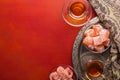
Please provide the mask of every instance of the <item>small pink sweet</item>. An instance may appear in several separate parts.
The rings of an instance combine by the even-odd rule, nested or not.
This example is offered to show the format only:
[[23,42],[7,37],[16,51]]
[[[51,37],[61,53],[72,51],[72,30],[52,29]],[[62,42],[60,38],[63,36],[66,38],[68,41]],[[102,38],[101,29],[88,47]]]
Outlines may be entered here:
[[100,36],[95,36],[97,37],[93,37],[93,42],[95,46],[101,45],[102,44],[102,40],[101,40]]
[[90,29],[86,30],[84,34],[85,36],[89,36],[94,37],[96,35],[94,29]]
[[65,69],[65,73],[68,78],[72,78],[73,74],[72,70],[68,67]]
[[93,28],[96,34],[96,36],[100,34],[98,33],[104,28],[99,24],[95,24],[97,25],[93,25]]
[[64,76],[64,68],[61,66],[60,65],[57,69],[57,73],[61,76]]
[[57,72],[52,72],[49,77],[50,79],[51,80],[58,80],[59,78],[59,76]]
[[104,46],[108,47],[110,43],[110,39],[109,39],[104,42],[103,43]]
[[102,40],[102,42],[107,41],[109,38],[109,34],[110,34],[108,30],[106,29],[102,29],[99,33],[100,36]]
[[88,36],[83,39],[83,43],[88,46],[89,45],[93,45],[93,38],[89,36]]

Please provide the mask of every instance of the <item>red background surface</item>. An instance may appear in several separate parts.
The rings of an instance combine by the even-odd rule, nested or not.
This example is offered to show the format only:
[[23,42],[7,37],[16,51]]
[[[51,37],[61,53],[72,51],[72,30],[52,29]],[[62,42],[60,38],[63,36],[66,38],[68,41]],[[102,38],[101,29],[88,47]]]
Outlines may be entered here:
[[59,64],[67,64],[72,66],[72,47],[76,36],[80,29],[80,28],[71,27],[65,23],[61,15],[62,11],[62,7],[64,3],[64,0],[14,0],[0,0],[0,80],[48,80],[48,75],[50,70],[55,66]]

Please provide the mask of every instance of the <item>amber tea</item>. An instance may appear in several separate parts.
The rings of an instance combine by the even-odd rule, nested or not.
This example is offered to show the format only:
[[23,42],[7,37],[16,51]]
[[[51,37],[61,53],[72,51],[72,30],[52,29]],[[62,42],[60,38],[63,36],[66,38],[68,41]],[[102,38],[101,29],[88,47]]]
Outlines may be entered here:
[[77,2],[73,3],[70,7],[70,12],[76,16],[80,16],[81,15],[85,12],[86,8],[84,4],[81,2]]
[[103,66],[102,62],[96,60],[93,60],[89,61],[86,65],[86,69],[85,69],[88,75],[92,77],[99,77],[103,72]]

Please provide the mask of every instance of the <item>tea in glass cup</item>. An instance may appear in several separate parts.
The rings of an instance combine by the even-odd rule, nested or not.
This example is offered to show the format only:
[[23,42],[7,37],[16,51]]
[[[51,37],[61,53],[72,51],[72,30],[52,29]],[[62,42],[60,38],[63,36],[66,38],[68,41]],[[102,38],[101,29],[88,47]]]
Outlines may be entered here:
[[102,75],[103,71],[103,66],[102,62],[101,62],[97,60],[92,60],[88,61],[88,62],[85,67],[85,70],[88,76],[94,77],[98,77]]
[[69,1],[65,2],[65,5],[64,3],[62,14],[63,18],[69,25],[79,27],[85,25],[90,19],[92,15],[92,9],[89,3],[87,2],[89,1],[83,0],[67,0]]
[[105,69],[106,71],[105,62],[106,60],[102,55],[94,53],[88,52],[84,52],[86,53],[82,53],[80,56],[80,59],[81,69],[80,69],[82,73],[82,77],[86,78],[84,79],[93,80],[100,80],[105,79]]

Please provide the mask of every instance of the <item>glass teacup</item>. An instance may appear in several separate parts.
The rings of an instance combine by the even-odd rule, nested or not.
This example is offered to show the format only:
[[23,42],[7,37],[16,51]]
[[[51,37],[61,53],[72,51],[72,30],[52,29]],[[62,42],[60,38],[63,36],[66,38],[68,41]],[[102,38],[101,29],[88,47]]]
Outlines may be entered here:
[[89,52],[85,52],[87,53],[83,53],[80,58],[82,59],[80,59],[81,65],[81,67],[83,71],[84,77],[85,78],[91,80],[100,80],[105,79],[105,63],[104,65],[105,61],[105,58],[98,54],[93,53]]
[[89,3],[87,2],[89,1],[83,0],[67,0],[64,5],[63,8],[62,14],[63,18],[69,25],[79,27],[84,25],[91,19],[92,13],[92,9]]

